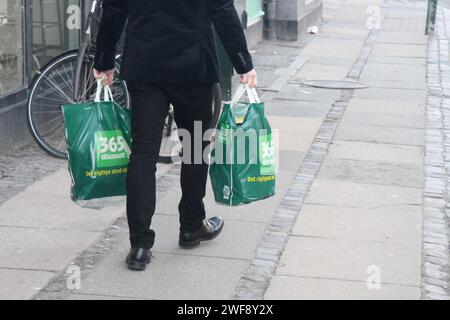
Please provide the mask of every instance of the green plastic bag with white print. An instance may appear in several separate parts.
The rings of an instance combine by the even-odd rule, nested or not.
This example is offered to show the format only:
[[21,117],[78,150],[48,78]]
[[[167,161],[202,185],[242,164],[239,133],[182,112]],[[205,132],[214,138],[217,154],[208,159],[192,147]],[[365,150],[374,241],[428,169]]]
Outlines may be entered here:
[[[217,125],[217,130],[211,151],[210,176],[216,203],[232,206],[246,204],[273,196],[275,192],[275,174],[276,160],[274,140],[271,127],[264,113],[265,106],[260,100],[255,89],[251,89],[241,83],[232,101],[225,104]],[[246,92],[251,103],[239,101]]]
[[[115,103],[109,86],[104,87],[97,81],[97,89],[94,102],[64,105],[63,110],[66,139],[68,150],[69,169],[72,181],[71,190],[71,199],[81,206],[92,208],[100,208],[113,205],[123,204],[126,193],[126,176],[130,153],[131,137],[130,110],[124,108]],[[105,98],[101,102],[101,94],[103,90]]]

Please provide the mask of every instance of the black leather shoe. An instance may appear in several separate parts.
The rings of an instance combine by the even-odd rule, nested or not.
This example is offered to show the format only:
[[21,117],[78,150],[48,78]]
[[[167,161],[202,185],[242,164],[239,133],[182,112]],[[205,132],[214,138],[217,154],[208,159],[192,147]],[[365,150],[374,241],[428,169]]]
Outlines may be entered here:
[[215,239],[221,232],[223,228],[224,222],[222,218],[218,217],[214,217],[212,218],[204,220],[201,228],[196,231],[192,232],[181,232],[180,234],[179,243],[180,247],[189,249],[195,247],[199,245],[201,241],[207,241]]
[[150,263],[151,262],[152,254],[150,249],[136,248],[131,248],[126,260],[129,269],[134,270],[138,270],[142,271],[146,269],[146,265]]

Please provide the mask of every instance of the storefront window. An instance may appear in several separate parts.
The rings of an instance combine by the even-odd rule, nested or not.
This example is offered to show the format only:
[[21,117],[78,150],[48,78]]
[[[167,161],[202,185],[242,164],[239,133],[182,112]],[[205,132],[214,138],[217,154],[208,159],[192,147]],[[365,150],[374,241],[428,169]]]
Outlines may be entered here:
[[0,3],[0,97],[11,91],[19,88],[23,86],[24,79],[23,64],[23,19],[22,0],[1,0]]
[[33,0],[33,5],[32,9],[33,15],[33,34],[32,38],[33,46],[33,67],[34,71],[43,66],[54,57],[59,54],[68,50],[78,48],[79,44],[82,18],[82,10],[80,7],[80,0]]

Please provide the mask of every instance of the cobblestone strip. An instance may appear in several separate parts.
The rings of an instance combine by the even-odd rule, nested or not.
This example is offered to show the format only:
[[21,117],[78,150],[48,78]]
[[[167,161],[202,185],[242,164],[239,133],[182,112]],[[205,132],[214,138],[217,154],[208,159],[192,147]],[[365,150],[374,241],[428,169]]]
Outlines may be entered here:
[[34,144],[32,144],[9,154],[4,154],[0,155],[0,206],[4,203],[12,198],[37,181],[53,173],[62,168],[67,167],[67,162],[62,160],[56,159],[49,156],[41,150]]
[[[235,289],[234,298],[241,300],[254,300],[263,299],[272,277],[279,263],[281,255],[288,240],[295,222],[301,211],[305,199],[327,153],[331,142],[342,117],[353,95],[355,90],[341,90],[341,96],[333,103],[320,128],[308,152],[305,156],[291,185],[288,189],[277,211],[258,245],[248,268]],[[368,34],[358,59],[349,72],[346,80],[358,81],[379,33],[378,29],[374,29]],[[387,13],[387,3],[382,6],[382,18]]]
[[[126,217],[119,217],[111,227],[107,229],[102,237],[98,241],[88,248],[62,271],[49,281],[50,282],[34,296],[31,300],[61,300],[66,298],[71,294],[74,289],[70,285],[75,270],[74,267],[79,269],[81,277],[81,282],[88,277],[89,273],[93,271],[100,261],[109,254],[110,250],[117,246],[118,243],[128,235],[128,227]],[[180,165],[176,164],[169,171],[160,177],[157,182],[157,198],[162,198],[165,193],[177,187],[179,182]]]
[[450,257],[449,253],[450,245],[449,221],[450,217],[450,97],[450,78],[448,37],[445,27],[445,15],[443,11],[439,10],[435,33],[430,35],[428,48],[427,79],[428,86],[426,144],[425,153],[425,178],[423,218],[422,281],[422,299],[450,299]]

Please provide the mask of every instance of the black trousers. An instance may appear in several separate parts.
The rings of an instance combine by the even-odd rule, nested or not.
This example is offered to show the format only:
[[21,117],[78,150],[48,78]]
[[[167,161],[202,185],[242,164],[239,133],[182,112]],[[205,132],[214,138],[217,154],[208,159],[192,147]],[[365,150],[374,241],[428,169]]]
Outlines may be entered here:
[[[210,128],[212,116],[212,98],[213,84],[146,84],[129,80],[128,87],[131,96],[132,118],[132,146],[127,178],[127,214],[130,233],[131,247],[150,248],[154,245],[155,233],[150,227],[155,210],[156,196],[156,185],[155,176],[164,126],[170,104],[174,106],[177,128],[189,131],[193,140],[197,140],[202,145],[202,150],[208,146],[208,142],[203,142],[203,133]],[[182,197],[179,204],[180,232],[190,232],[199,229],[205,216],[204,200],[208,171],[208,165],[204,160],[199,163],[184,161],[181,168],[181,181]],[[183,149],[190,148],[192,159],[194,154],[194,141],[182,141]],[[202,136],[194,131],[194,122],[202,122]]]

